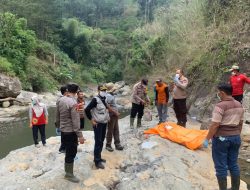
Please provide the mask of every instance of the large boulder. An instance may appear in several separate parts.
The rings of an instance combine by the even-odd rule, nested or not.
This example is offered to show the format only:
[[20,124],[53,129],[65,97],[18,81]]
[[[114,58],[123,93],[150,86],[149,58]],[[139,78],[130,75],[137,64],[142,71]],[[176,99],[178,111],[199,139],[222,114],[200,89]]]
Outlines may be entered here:
[[119,89],[125,86],[125,82],[123,81],[118,81],[120,82],[116,82],[115,85],[116,87],[117,85],[117,89]]
[[18,78],[14,77],[10,77],[3,74],[0,74],[0,98],[4,98],[11,97],[15,98],[20,94],[22,89],[20,80]]
[[16,99],[24,104],[28,104],[31,103],[31,98],[34,96],[38,96],[38,94],[33,92],[23,91],[21,91],[21,92],[17,97]]
[[216,102],[216,101],[213,96],[208,96],[206,97],[201,97],[196,99],[190,107],[189,109],[189,113],[191,117],[196,117],[197,120],[202,122],[205,121],[205,122],[209,120],[211,117],[212,111],[214,106]]

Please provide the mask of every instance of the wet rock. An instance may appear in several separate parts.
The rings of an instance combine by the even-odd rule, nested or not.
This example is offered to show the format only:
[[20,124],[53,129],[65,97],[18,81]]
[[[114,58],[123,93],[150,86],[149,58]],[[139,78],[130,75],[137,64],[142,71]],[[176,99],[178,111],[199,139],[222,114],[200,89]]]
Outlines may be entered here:
[[22,86],[21,88],[21,83],[18,78],[14,77],[10,77],[3,74],[0,74],[0,98],[6,98],[11,97],[16,98],[21,92]]

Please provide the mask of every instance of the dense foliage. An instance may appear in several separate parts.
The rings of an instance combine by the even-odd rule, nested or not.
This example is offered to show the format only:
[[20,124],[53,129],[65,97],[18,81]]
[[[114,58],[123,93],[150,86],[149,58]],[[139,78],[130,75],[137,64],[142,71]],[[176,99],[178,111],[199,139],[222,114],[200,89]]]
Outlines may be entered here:
[[242,64],[249,60],[249,48],[241,48],[242,44],[247,44],[247,31],[249,31],[250,6],[247,0],[240,1],[236,0],[225,1],[219,0],[188,0],[182,1],[174,0],[50,0],[0,0],[0,72],[18,76],[21,80],[24,88],[36,91],[42,91],[56,88],[58,84],[70,81],[75,81],[81,84],[123,80],[124,79],[128,82],[133,82],[146,75],[155,76],[161,76],[167,80],[171,78],[172,73],[176,67],[183,67],[196,82],[211,85],[218,80],[229,65],[236,62]]

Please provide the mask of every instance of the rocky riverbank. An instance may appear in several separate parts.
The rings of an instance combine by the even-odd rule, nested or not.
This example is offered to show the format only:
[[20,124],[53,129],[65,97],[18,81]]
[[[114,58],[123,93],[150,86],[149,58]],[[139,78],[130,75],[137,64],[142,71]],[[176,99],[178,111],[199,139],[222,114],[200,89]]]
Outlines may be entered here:
[[56,101],[59,96],[59,92],[51,93],[46,93],[38,94],[33,92],[21,91],[21,93],[17,96],[16,100],[20,101],[19,102],[15,102],[15,104],[9,107],[5,108],[0,107],[0,124],[3,123],[15,121],[20,120],[25,118],[21,118],[20,115],[21,114],[28,110],[31,101],[31,97],[34,96],[38,96],[40,100],[48,106],[48,107],[55,106]]
[[[41,101],[47,105],[47,107],[51,107],[55,106],[56,102],[56,101],[60,95],[60,94],[59,90],[53,93],[48,92],[39,94],[32,92],[24,91],[20,91],[20,93],[16,98],[16,100],[12,106],[5,108],[0,107],[0,124],[2,123],[11,122],[24,119],[20,117],[20,113],[21,114],[27,111],[31,101],[31,97],[36,96],[38,96]],[[129,109],[131,105],[130,102],[131,88],[122,81],[121,82],[113,83],[107,83],[107,85],[111,87],[114,92],[117,96],[117,105],[118,103],[120,109],[125,109],[125,110]],[[96,90],[97,88],[96,86],[92,86],[85,89],[83,89],[85,96],[86,100],[90,99],[91,98],[97,94]]]
[[[125,146],[124,152],[115,151],[111,153],[105,150],[103,152],[103,156],[107,161],[105,170],[96,170],[93,164],[93,131],[82,132],[87,140],[84,145],[79,145],[77,157],[75,164],[75,173],[82,181],[78,184],[73,184],[63,179],[64,171],[63,172],[64,154],[58,154],[58,149],[60,141],[59,137],[52,137],[47,140],[48,147],[35,148],[33,145],[13,151],[6,157],[0,161],[0,189],[5,190],[18,190],[22,189],[39,190],[108,190],[112,189],[127,190],[135,189],[138,190],[150,190],[154,189],[165,190],[213,190],[218,188],[214,174],[214,169],[211,157],[211,149],[205,149],[192,151],[182,146],[153,135],[148,137],[143,135],[143,130],[156,125],[157,121],[156,117],[150,122],[143,122],[144,127],[137,130],[129,130],[129,117],[120,120],[121,136],[122,142]],[[188,124],[189,128],[199,128],[200,124],[194,121],[190,120]],[[145,146],[145,142],[151,143],[155,146],[149,148]],[[240,190],[247,190],[246,186],[243,182]],[[171,120],[174,120],[173,113],[170,109]]]

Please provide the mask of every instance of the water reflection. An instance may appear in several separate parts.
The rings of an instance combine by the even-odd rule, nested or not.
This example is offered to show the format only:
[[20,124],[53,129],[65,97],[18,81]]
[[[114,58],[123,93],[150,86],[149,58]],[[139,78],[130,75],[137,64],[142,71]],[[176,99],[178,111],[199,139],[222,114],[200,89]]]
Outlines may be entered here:
[[[0,159],[4,157],[11,151],[22,147],[31,145],[33,144],[32,131],[28,126],[29,126],[28,116],[28,112],[21,115],[19,116],[23,119],[21,121],[13,122],[5,124],[3,125],[5,126],[0,126],[1,129],[0,134]],[[46,138],[48,138],[52,136],[56,136],[54,123],[55,121],[55,108],[50,108],[48,109],[49,113],[49,122],[47,126],[46,124]],[[92,130],[92,127],[89,120],[85,118],[85,129],[83,130]],[[123,113],[122,111],[121,117],[128,115],[128,112],[124,111]],[[39,142],[40,140],[40,133],[39,135]]]

